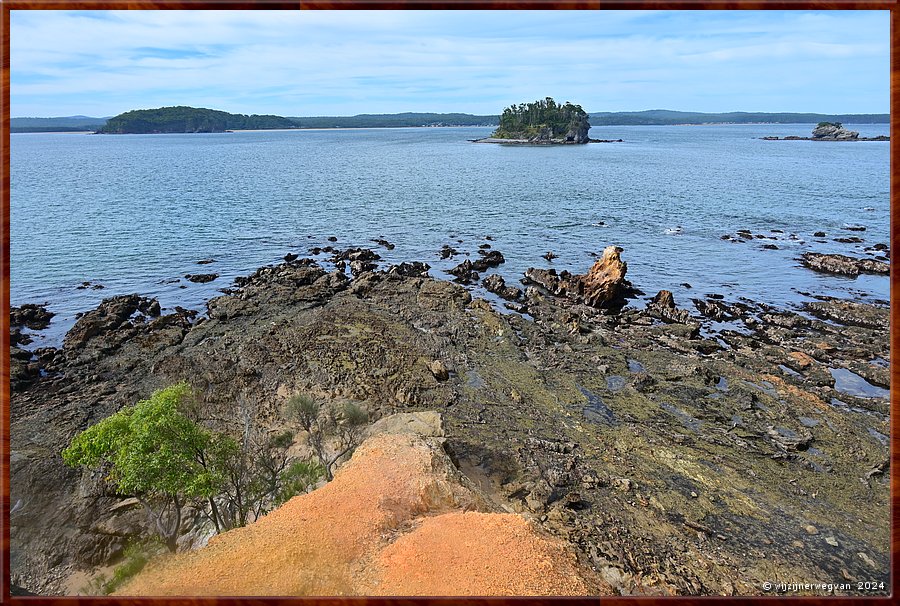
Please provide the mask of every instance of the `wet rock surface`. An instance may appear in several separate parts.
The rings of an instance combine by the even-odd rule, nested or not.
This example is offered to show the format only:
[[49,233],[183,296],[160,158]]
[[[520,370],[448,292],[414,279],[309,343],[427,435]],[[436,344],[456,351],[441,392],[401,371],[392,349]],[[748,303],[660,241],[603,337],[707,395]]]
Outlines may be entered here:
[[[586,275],[530,269],[529,285],[517,305],[531,317],[501,313],[457,284],[425,277],[419,269],[362,272],[354,280],[304,259],[267,267],[236,281],[236,291],[208,302],[208,317],[197,318],[185,309],[163,316],[153,300],[134,295],[110,298],[80,319],[60,348],[16,354],[31,378],[11,389],[11,582],[37,593],[61,592],[68,574],[110,562],[144,526],[143,512],[102,491],[101,478],[64,467],[59,454],[77,432],[159,388],[186,379],[197,389],[211,425],[224,430],[246,414],[273,430],[286,426],[280,409],[290,394],[309,393],[325,400],[347,398],[364,402],[374,420],[398,412],[436,410],[444,416],[445,448],[455,464],[498,509],[520,513],[575,547],[582,569],[596,571],[595,583],[623,594],[760,595],[765,580],[805,578],[888,581],[890,550],[889,434],[888,403],[881,391],[837,391],[834,368],[876,385],[889,380],[888,306],[821,298],[796,311],[708,296],[695,302],[705,332],[716,317],[729,323],[700,337],[690,325],[660,320],[657,309],[608,306],[626,287],[624,261],[610,248]],[[661,295],[655,307],[681,313]]]
[[862,273],[887,275],[891,272],[889,263],[870,259],[856,258],[838,254],[826,254],[809,252],[803,254],[800,260],[804,266],[816,271],[843,275],[855,277]]

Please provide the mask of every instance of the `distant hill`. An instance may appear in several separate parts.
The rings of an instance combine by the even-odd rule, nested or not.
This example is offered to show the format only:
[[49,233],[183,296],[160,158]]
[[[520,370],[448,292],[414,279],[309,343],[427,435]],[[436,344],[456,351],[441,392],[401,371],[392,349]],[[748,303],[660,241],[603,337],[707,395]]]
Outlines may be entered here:
[[300,128],[356,128],[379,127],[463,126],[496,126],[499,121],[499,116],[493,115],[475,115],[463,113],[419,113],[407,112],[396,114],[362,114],[354,116],[312,117],[295,117],[289,118]]
[[807,113],[793,113],[739,112],[717,113],[684,112],[668,110],[647,110],[635,112],[603,112],[590,114],[590,121],[593,126],[622,125],[665,125],[688,124],[738,124],[759,123],[814,124],[825,121],[859,124],[889,123],[890,114],[844,114],[838,115]]
[[211,133],[242,129],[267,129],[296,128],[295,124],[287,118],[271,115],[255,115],[233,114],[216,110],[183,106],[174,106],[155,109],[129,111],[109,119],[97,132],[104,134],[196,133]]
[[[431,113],[363,114],[352,116],[286,117],[270,115],[252,115],[234,114],[213,110],[184,107],[173,107],[154,110],[136,110],[111,118],[98,118],[79,116],[44,118],[30,117],[10,118],[10,132],[57,132],[95,130],[110,131],[103,128],[108,121],[115,120],[113,128],[124,128],[119,119],[127,120],[127,128],[143,128],[139,132],[215,132],[195,129],[210,128],[226,130],[288,128],[359,128],[445,126],[485,126],[496,127],[500,122],[500,116],[459,113]],[[684,112],[668,110],[648,110],[633,112],[591,112],[589,119],[592,126],[645,125],[780,123],[816,124],[820,122],[840,122],[846,124],[889,124],[889,114],[841,114],[738,112],[718,113]],[[162,110],[191,110],[192,121],[187,120],[187,114],[176,118],[178,112]]]
[[92,131],[106,124],[107,118],[97,118],[79,115],[77,116],[44,118],[28,117],[10,118],[10,132],[56,132],[79,131]]

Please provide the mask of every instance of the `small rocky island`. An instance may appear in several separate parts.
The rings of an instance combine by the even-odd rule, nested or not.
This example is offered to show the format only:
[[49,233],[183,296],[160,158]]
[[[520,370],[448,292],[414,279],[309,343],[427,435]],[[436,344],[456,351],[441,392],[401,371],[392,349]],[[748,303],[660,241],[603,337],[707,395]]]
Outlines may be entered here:
[[513,105],[505,109],[500,117],[500,124],[490,137],[472,140],[479,143],[523,144],[530,145],[580,144],[602,141],[589,139],[588,133],[590,129],[589,116],[580,106],[571,103],[559,104],[550,96],[532,103]]
[[875,137],[859,137],[859,132],[849,130],[843,127],[840,122],[821,122],[813,129],[811,137],[788,136],[784,137],[770,136],[762,137],[763,140],[796,140],[819,141],[889,141],[891,137],[882,135]]

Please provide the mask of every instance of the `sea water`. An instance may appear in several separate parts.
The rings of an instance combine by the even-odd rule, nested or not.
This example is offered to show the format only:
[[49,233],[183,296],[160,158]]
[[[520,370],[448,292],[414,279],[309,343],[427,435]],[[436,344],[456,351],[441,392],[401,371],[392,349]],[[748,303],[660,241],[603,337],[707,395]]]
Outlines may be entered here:
[[[803,251],[830,252],[873,257],[866,247],[889,242],[889,142],[763,141],[764,136],[809,135],[814,125],[739,125],[594,127],[590,137],[624,142],[568,146],[505,146],[469,142],[490,134],[491,128],[421,128],[274,131],[169,135],[11,134],[11,304],[46,303],[57,316],[35,345],[56,345],[77,316],[109,296],[134,292],[158,298],[164,309],[177,305],[203,310],[205,301],[261,265],[278,262],[289,252],[306,256],[311,246],[372,247],[389,263],[420,260],[432,265],[432,276],[450,279],[445,271],[488,244],[503,253],[507,262],[495,270],[515,286],[527,267],[554,267],[582,274],[607,245],[621,246],[631,282],[650,297],[662,288],[673,292],[677,304],[694,310],[689,299],[715,293],[789,308],[809,299],[806,292],[864,300],[888,299],[889,281],[886,276],[841,277],[813,272],[797,262]],[[720,238],[743,228],[769,238],[740,243]],[[886,125],[847,125],[867,137],[889,133]],[[218,273],[220,278],[206,284],[190,283],[185,274]],[[441,261],[439,251],[447,243],[461,254]],[[383,237],[396,246],[390,251],[369,241]],[[860,236],[862,243],[838,243],[834,238]],[[851,225],[866,226],[864,233],[844,230]],[[551,263],[541,257],[550,250],[558,256]],[[77,289],[85,281],[105,287]]]

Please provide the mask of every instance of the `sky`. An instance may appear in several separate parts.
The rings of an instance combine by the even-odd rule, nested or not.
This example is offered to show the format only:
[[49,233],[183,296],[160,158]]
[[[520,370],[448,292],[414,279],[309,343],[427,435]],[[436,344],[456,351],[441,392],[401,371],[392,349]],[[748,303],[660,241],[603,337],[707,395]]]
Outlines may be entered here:
[[10,17],[11,117],[110,116],[129,110],[178,105],[212,108],[231,112],[307,116],[410,112],[459,112],[496,115],[509,105],[547,97],[577,103],[590,112],[660,109],[711,112],[738,111],[842,113],[887,113],[889,109],[889,11],[122,11],[11,11]]

